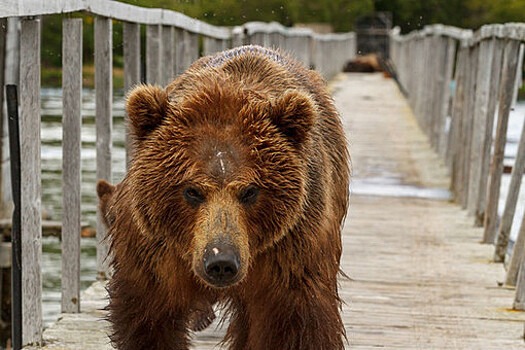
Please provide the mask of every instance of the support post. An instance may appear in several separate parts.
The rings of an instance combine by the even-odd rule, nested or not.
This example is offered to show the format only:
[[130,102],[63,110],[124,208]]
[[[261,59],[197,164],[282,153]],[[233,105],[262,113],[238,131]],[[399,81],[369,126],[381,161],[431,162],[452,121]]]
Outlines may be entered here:
[[[96,171],[97,179],[104,179],[111,182],[112,171],[111,164],[112,136],[112,101],[113,97],[112,66],[112,19],[98,16],[95,19],[95,79],[96,101],[96,119],[97,169]],[[99,211],[97,217],[96,233],[97,237],[97,264],[98,280],[105,280],[108,276],[108,243],[105,239],[106,235],[106,229]]]
[[80,313],[80,241],[81,221],[81,129],[82,119],[81,111],[82,91],[82,18],[64,18],[63,23],[63,81],[62,85],[63,94],[63,201],[62,248],[62,281],[61,285],[62,293],[62,313]]

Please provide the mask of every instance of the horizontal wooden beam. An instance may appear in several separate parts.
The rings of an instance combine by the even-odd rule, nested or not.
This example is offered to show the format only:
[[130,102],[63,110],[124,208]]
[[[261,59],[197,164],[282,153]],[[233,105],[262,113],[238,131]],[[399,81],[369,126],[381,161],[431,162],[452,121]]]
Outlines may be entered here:
[[163,9],[145,8],[118,2],[119,1],[95,0],[5,0],[0,3],[0,17],[18,17],[35,16],[85,11],[92,14],[127,22],[131,22],[143,24],[154,24],[169,25],[173,26],[206,36],[221,39],[228,39],[231,35],[230,28],[214,26],[177,12]]

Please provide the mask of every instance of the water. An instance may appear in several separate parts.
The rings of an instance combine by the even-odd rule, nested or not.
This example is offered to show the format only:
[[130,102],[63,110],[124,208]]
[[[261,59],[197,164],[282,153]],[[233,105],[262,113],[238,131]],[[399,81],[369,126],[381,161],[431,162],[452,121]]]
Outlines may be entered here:
[[[60,89],[46,89],[42,89],[42,129],[41,133],[42,141],[41,151],[42,159],[42,203],[45,214],[50,220],[62,220],[62,148],[61,144],[62,136],[62,97]],[[82,146],[81,150],[82,182],[82,221],[94,227],[96,222],[96,211],[97,201],[95,188],[96,182],[96,159],[95,104],[94,90],[84,90],[82,105],[82,130],[81,134]],[[55,321],[60,311],[60,295],[61,271],[60,242],[57,238],[47,237],[43,239],[43,318],[46,326]],[[122,92],[115,93],[113,109],[114,121],[112,137],[114,148],[112,153],[113,181],[118,182],[124,176],[125,162],[125,127],[123,122],[124,110],[124,100]],[[96,239],[84,238],[81,242],[81,285],[84,290],[96,279]]]

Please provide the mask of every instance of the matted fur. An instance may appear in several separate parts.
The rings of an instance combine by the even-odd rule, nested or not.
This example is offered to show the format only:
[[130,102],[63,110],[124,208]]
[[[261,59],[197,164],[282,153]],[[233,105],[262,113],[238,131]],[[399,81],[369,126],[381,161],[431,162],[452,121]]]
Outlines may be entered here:
[[[104,208],[108,223],[114,274],[108,288],[110,296],[109,316],[113,329],[112,340],[117,349],[189,349],[190,316],[217,302],[227,306],[230,324],[224,341],[234,350],[326,350],[343,349],[345,332],[340,315],[341,302],[337,290],[337,277],[341,252],[340,228],[346,213],[348,201],[349,161],[339,116],[320,76],[282,53],[255,46],[245,46],[200,59],[166,88],[144,85],[138,86],[129,94],[127,105],[134,151],[129,170],[121,184],[115,190],[101,185],[102,193],[109,192]],[[234,284],[225,288],[214,287],[203,279],[202,259],[206,245],[217,241],[230,243],[239,251],[240,271]],[[243,193],[252,186],[260,190],[255,200],[243,201]],[[184,194],[189,187],[200,195],[198,204],[186,201]]]

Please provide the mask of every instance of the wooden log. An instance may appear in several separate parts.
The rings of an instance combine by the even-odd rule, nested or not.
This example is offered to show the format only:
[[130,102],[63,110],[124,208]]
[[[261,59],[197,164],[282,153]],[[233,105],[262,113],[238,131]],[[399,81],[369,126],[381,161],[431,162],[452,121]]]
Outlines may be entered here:
[[175,51],[173,43],[174,41],[174,28],[170,26],[162,26],[161,33],[161,44],[160,73],[160,84],[164,86],[168,85],[174,79],[175,75],[174,71],[175,65]]
[[161,55],[162,51],[161,34],[161,25],[149,25],[146,29],[146,81],[150,84],[161,84]]
[[40,115],[40,35],[41,27],[39,19],[25,19],[21,21],[20,42],[20,130],[21,152],[21,188],[22,284],[23,345],[32,344],[40,344],[42,340],[42,290],[41,265],[42,257],[41,216],[41,165],[40,128],[41,124]]
[[[96,101],[96,120],[97,168],[96,173],[97,179],[104,179],[110,182],[112,181],[111,155],[112,147],[112,104],[113,100],[112,63],[112,23],[111,19],[103,17],[95,17],[95,79]],[[106,229],[99,211],[97,213],[97,223],[96,227],[97,239],[97,278],[102,280],[108,278],[108,269],[109,259],[107,259],[108,251],[108,244],[105,240],[106,234]]]
[[[502,172],[503,168],[504,150],[506,142],[506,138],[510,108],[512,101],[512,97],[515,80],[517,65],[518,51],[520,43],[512,40],[507,40],[505,44],[504,54],[502,63],[503,67],[501,80],[498,98],[499,102],[497,127],[496,132],[496,138],[494,142],[494,148],[490,172],[490,181],[487,198],[487,206],[484,225],[485,229],[483,242],[494,242],[497,231],[498,205]],[[501,249],[495,252],[494,260],[501,262],[504,258],[501,254]]]
[[481,174],[483,164],[482,160],[486,143],[492,143],[492,134],[488,140],[486,131],[487,125],[489,99],[494,96],[490,96],[491,78],[492,78],[491,71],[494,54],[494,43],[491,39],[479,42],[479,55],[478,59],[479,65],[476,76],[476,90],[474,106],[472,144],[470,158],[470,173],[468,185],[468,211],[470,215],[474,215],[479,201]]
[[81,210],[81,130],[82,116],[81,112],[82,90],[82,18],[64,18],[63,23],[63,46],[62,50],[63,70],[63,174],[63,216],[62,239],[62,280],[61,285],[62,293],[61,304],[63,313],[78,313],[80,309],[80,250]]
[[[124,59],[124,88],[126,92],[130,91],[132,87],[141,82],[141,52],[140,29],[140,25],[135,23],[125,22],[123,25],[123,41],[124,45],[123,49]],[[126,134],[125,138],[126,146],[126,169],[129,166],[133,150],[131,141],[129,137],[129,126],[128,117],[126,113],[125,117],[126,123]]]
[[[499,89],[502,66],[503,51],[503,40],[493,38],[491,39],[494,56],[492,62],[490,85],[489,96],[486,114],[487,114],[484,140],[481,163],[481,167],[478,200],[476,204],[475,221],[475,225],[479,227],[483,226],[486,208],[487,190],[489,179],[490,157],[491,153],[494,125],[494,121],[496,112],[497,100],[494,96],[497,96]],[[482,242],[485,243],[494,243],[493,242]]]
[[[512,170],[511,178],[505,206],[498,232],[498,238],[496,248],[496,255],[503,261],[507,251],[508,243],[511,231],[522,180],[525,167],[525,124],[522,132],[514,166]],[[507,275],[507,284],[514,286],[517,275],[517,269],[521,258],[518,253],[516,257],[509,267]],[[519,249],[523,248],[516,245],[515,247]]]

